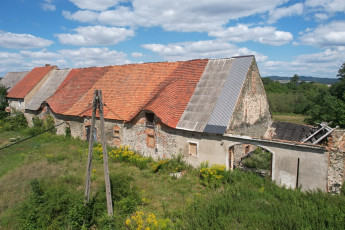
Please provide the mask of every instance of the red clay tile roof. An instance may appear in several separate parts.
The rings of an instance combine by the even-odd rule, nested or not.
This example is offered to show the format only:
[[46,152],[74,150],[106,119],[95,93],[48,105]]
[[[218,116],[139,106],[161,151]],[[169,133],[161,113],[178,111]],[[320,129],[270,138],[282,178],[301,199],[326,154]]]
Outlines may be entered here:
[[[56,92],[49,98],[46,101],[54,112],[59,114],[63,114],[79,100],[109,69],[109,65],[108,67],[94,67],[79,69],[72,69],[69,73]],[[72,114],[77,116],[78,114]]]
[[153,112],[167,125],[171,127],[176,127],[178,121],[189,101],[208,61],[209,60],[195,60],[183,62],[170,62],[154,63],[136,64],[117,66],[112,66],[108,72],[98,81],[69,109],[62,114],[69,115],[91,116],[91,110],[81,113],[91,105],[95,89],[102,89],[103,101],[107,106],[104,107],[104,118],[129,121],[135,117],[141,110],[149,110]]
[[196,60],[184,62],[181,62],[179,66],[169,78],[170,81],[157,95],[144,109],[152,111],[161,119],[161,121],[171,127],[175,128],[178,124],[179,120],[183,113],[201,77],[208,62],[205,58],[204,60]]
[[56,68],[56,66],[47,66],[45,67],[37,67],[33,69],[19,82],[8,92],[7,97],[12,98],[25,98],[25,97],[42,79],[54,68]]

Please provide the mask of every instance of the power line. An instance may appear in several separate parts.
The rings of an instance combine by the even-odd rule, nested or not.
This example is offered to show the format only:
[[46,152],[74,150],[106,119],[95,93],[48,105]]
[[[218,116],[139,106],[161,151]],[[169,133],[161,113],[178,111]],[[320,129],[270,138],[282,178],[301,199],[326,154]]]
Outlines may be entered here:
[[[44,130],[39,133],[28,137],[20,140],[14,143],[1,147],[0,146],[0,150],[7,148],[8,148],[15,145],[28,140],[40,135],[54,129],[59,126],[67,122],[65,121],[64,121],[59,124],[55,125],[55,126],[48,129]],[[80,116],[78,115],[82,114],[88,110],[92,108],[92,105],[88,107],[88,108],[84,110],[80,113],[75,116]]]
[[119,120],[125,120],[118,115],[111,109],[105,104],[103,104],[104,106],[108,108],[111,112],[119,118],[121,119]]

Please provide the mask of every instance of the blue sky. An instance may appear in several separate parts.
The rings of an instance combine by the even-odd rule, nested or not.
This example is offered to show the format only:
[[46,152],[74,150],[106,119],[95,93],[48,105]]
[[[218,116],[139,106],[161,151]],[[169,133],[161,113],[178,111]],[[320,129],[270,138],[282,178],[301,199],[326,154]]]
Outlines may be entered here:
[[72,68],[148,62],[187,60],[201,58],[223,58],[244,55],[255,55],[262,76],[276,75],[281,76],[291,76],[295,74],[309,76],[335,78],[338,70],[345,61],[345,0],[311,0],[299,1],[277,0],[173,0],[6,0],[0,0],[0,77],[8,72],[29,70],[37,66],[42,66],[47,63],[63,68]]

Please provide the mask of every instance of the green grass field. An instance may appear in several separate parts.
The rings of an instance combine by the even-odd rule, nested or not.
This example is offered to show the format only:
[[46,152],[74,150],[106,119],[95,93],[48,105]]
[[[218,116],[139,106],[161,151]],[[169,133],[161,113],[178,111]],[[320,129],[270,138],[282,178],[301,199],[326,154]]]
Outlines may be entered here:
[[300,114],[286,113],[272,113],[273,120],[276,121],[286,122],[298,124],[307,124],[304,122],[304,118],[305,120],[306,116]]
[[[200,170],[184,166],[185,174],[181,179],[175,179],[169,175],[172,171],[171,167],[163,168],[167,161],[149,162],[146,168],[140,169],[134,166],[133,160],[119,161],[110,158],[109,167],[112,184],[115,216],[108,218],[106,214],[103,169],[102,161],[95,152],[92,169],[91,201],[85,209],[83,201],[87,155],[87,142],[49,134],[45,134],[0,151],[0,229],[82,229],[147,229],[217,229],[345,229],[345,195],[334,196],[320,192],[303,193],[298,190],[280,188],[267,179],[239,171],[223,172],[221,166],[208,170],[209,174],[200,177]],[[24,136],[26,132],[13,132],[0,131],[0,145],[8,144],[11,137]],[[201,178],[208,178],[208,183],[202,183]],[[128,151],[123,154],[132,153]]]

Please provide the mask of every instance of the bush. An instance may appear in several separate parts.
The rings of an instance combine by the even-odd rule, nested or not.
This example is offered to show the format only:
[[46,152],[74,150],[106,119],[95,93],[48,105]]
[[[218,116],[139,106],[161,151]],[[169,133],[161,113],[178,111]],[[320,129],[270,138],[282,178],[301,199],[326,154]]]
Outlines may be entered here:
[[219,186],[227,181],[230,172],[226,171],[226,167],[225,165],[221,165],[215,164],[210,167],[202,167],[200,170],[200,178],[201,182],[204,186],[211,187],[216,188],[214,187],[219,187]]
[[19,111],[14,111],[11,116],[5,118],[3,122],[3,128],[7,131],[15,131],[21,129],[26,128],[28,125],[27,121],[23,113]]
[[248,168],[257,169],[262,169],[269,170],[271,167],[271,153],[259,147],[255,149],[253,153],[242,161],[243,166]]
[[173,172],[173,173],[180,172],[183,170],[185,170],[187,167],[186,163],[183,161],[182,156],[183,155],[179,155],[177,156],[173,156],[173,158],[169,159],[160,160],[157,162],[153,162],[151,163],[151,167],[152,171],[156,173],[160,171],[165,171],[170,173]]
[[69,138],[71,137],[71,130],[69,126],[67,126],[65,130],[65,136]]
[[56,134],[56,128],[54,128],[55,126],[55,121],[52,115],[47,115],[43,121],[43,125],[45,130],[50,129],[49,132],[53,134]]
[[119,146],[121,147],[109,151],[109,157],[116,162],[126,162],[131,164],[143,170],[144,169],[148,168],[148,164],[153,161],[152,160],[150,157],[146,157],[141,155],[137,152],[130,150],[130,147],[128,146]]
[[205,196],[198,198],[189,205],[181,214],[181,219],[178,223],[177,229],[345,229],[345,197],[341,196],[335,196],[317,191],[304,193],[298,190],[293,190],[279,187],[268,180],[257,176],[251,173],[242,172],[236,169],[230,173],[229,181],[230,186],[224,186],[224,190],[212,192]]
[[8,105],[8,103],[6,99],[7,91],[6,87],[2,85],[0,85],[0,119],[2,119],[8,116],[10,114],[6,112],[5,109]]

